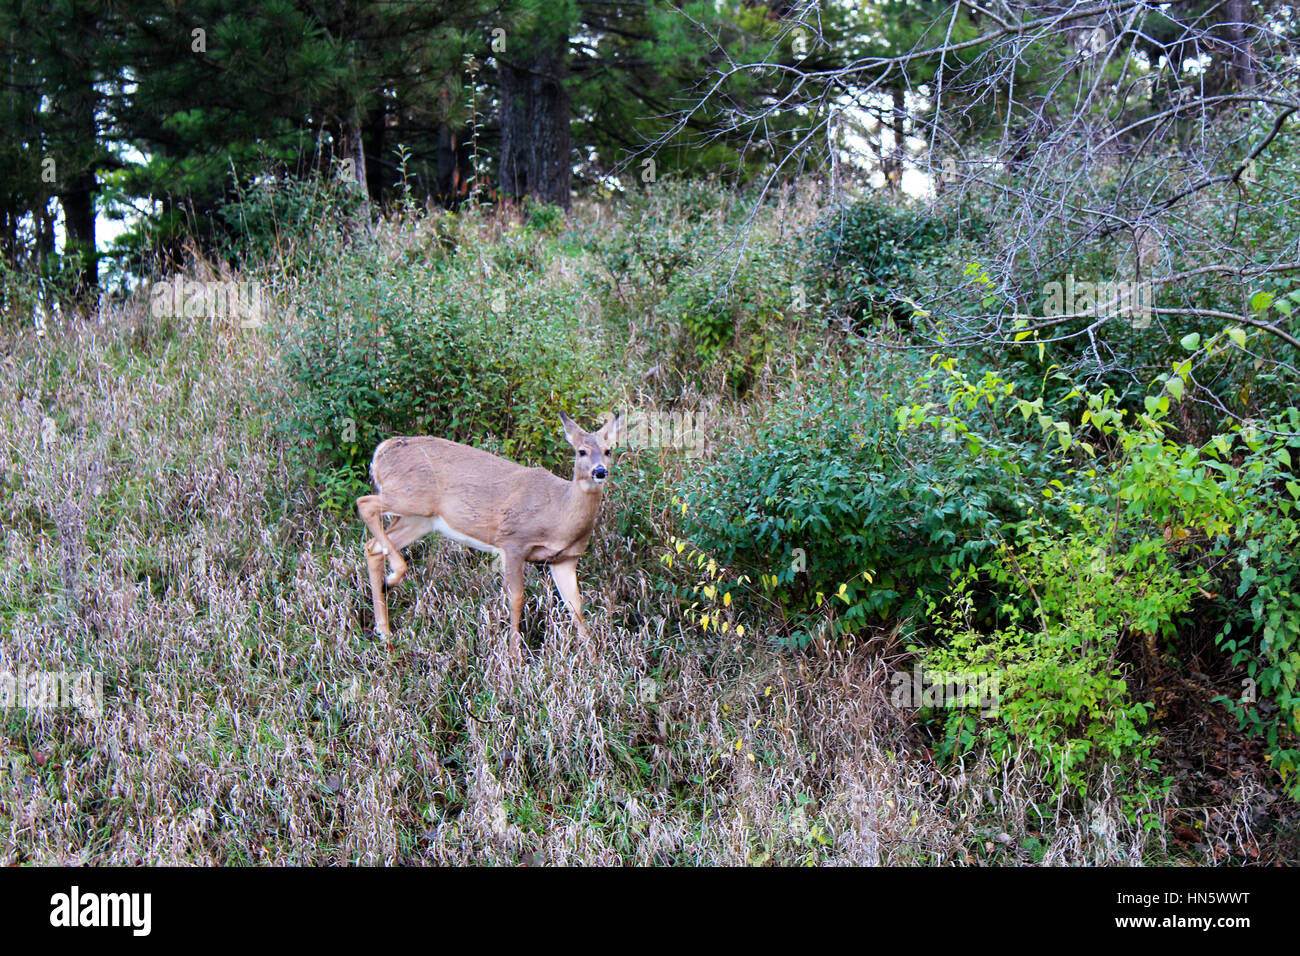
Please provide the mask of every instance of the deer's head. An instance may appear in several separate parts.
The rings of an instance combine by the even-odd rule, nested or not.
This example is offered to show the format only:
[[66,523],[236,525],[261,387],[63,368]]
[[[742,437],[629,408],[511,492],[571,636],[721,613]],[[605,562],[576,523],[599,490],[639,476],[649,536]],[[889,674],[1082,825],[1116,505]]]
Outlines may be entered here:
[[574,482],[585,491],[599,491],[609,476],[612,464],[611,454],[620,434],[625,415],[619,413],[596,432],[586,432],[562,411],[560,415],[566,439],[575,450]]

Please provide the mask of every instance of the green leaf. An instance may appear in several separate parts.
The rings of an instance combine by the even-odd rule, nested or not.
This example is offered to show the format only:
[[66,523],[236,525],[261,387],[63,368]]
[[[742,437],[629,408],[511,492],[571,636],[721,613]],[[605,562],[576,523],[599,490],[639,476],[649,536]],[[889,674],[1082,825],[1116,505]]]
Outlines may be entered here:
[[1179,343],[1188,351],[1194,351],[1199,347],[1201,339],[1200,334],[1194,332],[1183,336]]

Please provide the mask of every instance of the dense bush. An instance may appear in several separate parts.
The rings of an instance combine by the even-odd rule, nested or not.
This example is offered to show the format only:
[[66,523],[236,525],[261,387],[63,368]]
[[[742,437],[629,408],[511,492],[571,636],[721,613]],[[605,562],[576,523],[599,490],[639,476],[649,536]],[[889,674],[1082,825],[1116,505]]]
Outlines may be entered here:
[[341,221],[365,208],[364,196],[353,184],[337,178],[307,179],[289,177],[282,180],[265,180],[242,190],[233,198],[217,206],[217,218],[222,227],[217,243],[219,252],[231,261],[265,262],[277,259],[284,265],[283,253],[300,256],[302,265],[317,245],[313,241],[337,228]]
[[1225,621],[1215,639],[1230,656],[1231,665],[1244,669],[1243,692],[1222,698],[1243,725],[1265,740],[1273,768],[1282,776],[1294,798],[1300,799],[1300,483],[1297,479],[1297,460],[1300,456],[1300,411],[1292,407],[1272,422],[1269,436],[1250,426],[1213,443],[1225,497],[1235,507],[1225,508],[1232,521],[1230,529],[1216,538],[1211,556],[1230,560],[1220,573],[1223,589],[1217,601]]
[[836,309],[865,323],[886,320],[908,322],[914,307],[911,301],[922,274],[933,269],[942,259],[945,244],[958,234],[951,220],[908,207],[887,206],[874,199],[866,199],[828,209],[818,222],[814,234],[810,279],[827,287]]
[[793,315],[798,283],[797,249],[791,243],[775,242],[768,233],[749,232],[743,244],[733,244],[732,229],[740,230],[748,216],[762,214],[753,202],[706,183],[664,182],[624,198],[612,231],[588,237],[584,245],[600,265],[603,312],[607,318],[648,326],[648,332],[667,346],[664,364],[679,378],[724,381],[737,394],[745,394]]
[[[1149,778],[1157,766],[1152,753],[1158,739],[1146,727],[1152,705],[1133,693],[1121,655],[1121,632],[1114,615],[1170,583],[1161,571],[1125,577],[1100,567],[1092,541],[1083,535],[1060,540],[1041,538],[1034,549],[1019,553],[999,552],[977,570],[1009,590],[1027,589],[1054,607],[1040,618],[1021,618],[1018,607],[1004,604],[1005,625],[989,630],[972,625],[973,600],[960,582],[942,604],[931,609],[932,646],[919,649],[926,673],[961,680],[963,688],[991,679],[981,711],[976,701],[944,701],[941,756],[953,759],[983,747],[996,766],[1027,762],[1055,791],[1085,795],[1111,769],[1133,811],[1161,787]],[[1185,607],[1189,596],[1185,588],[1172,588]],[[1103,593],[1095,600],[1090,587]]]
[[[1125,674],[1135,669],[1153,680],[1166,665],[1161,649],[1195,627],[1186,618],[1196,608],[1205,619],[1223,621],[1217,640],[1230,654],[1229,664],[1249,674],[1251,694],[1221,698],[1268,746],[1271,763],[1295,796],[1299,794],[1297,733],[1300,729],[1300,563],[1293,557],[1300,534],[1297,512],[1300,486],[1293,478],[1292,448],[1300,448],[1300,412],[1276,423],[1270,439],[1253,426],[1229,428],[1200,447],[1171,438],[1170,404],[1184,393],[1187,370],[1164,377],[1136,415],[1119,407],[1114,392],[1071,396],[1084,407],[1076,429],[1063,409],[1015,398],[1003,379],[988,375],[974,388],[950,365],[955,394],[974,395],[1000,414],[1038,422],[1060,477],[1040,484],[1041,499],[1066,505],[1063,514],[1034,513],[1006,529],[1000,546],[958,582],[951,597],[964,612],[967,581],[982,580],[999,617],[995,627],[979,625],[952,610],[931,614],[940,640],[922,653],[936,671],[993,671],[1002,677],[1002,705],[992,720],[980,720],[967,709],[947,712],[945,751],[961,754],[981,739],[999,761],[1030,751],[1040,759],[1051,782],[1085,793],[1106,769],[1119,770],[1136,808],[1151,791],[1153,737],[1140,729],[1152,704],[1138,698]],[[959,417],[927,411],[908,421],[952,429]],[[1102,445],[1114,449],[1109,460],[1095,459]]]
[[525,212],[527,228],[535,232],[553,236],[561,233],[565,224],[565,213],[562,207],[544,203],[530,199],[525,208]]
[[[461,266],[445,264],[430,272],[419,257],[412,264],[396,245],[359,244],[304,290],[301,324],[285,357],[287,372],[296,385],[294,413],[287,429],[312,452],[312,467],[329,503],[339,507],[366,487],[369,458],[379,441],[396,434],[432,434],[478,445],[490,439],[496,452],[530,463],[558,467],[568,460],[558,441],[558,413],[562,409],[585,422],[594,422],[608,397],[601,352],[567,298],[556,293],[536,272],[475,271],[476,256],[463,256]],[[531,240],[506,238],[496,248],[528,248]],[[417,234],[409,248],[421,248]]]
[[[876,356],[859,355],[841,366],[819,369],[803,392],[784,395],[749,437],[685,479],[678,495],[684,500],[683,534],[726,566],[751,574],[794,619],[789,625],[789,637],[796,645],[807,642],[815,625],[811,615],[828,615],[839,633],[919,610],[922,590],[943,587],[950,572],[976,564],[997,545],[999,527],[1022,510],[1026,502],[1021,479],[997,462],[972,454],[968,444],[949,434],[900,436],[895,414],[900,400],[884,390]],[[1008,445],[1007,455],[1031,469],[1033,448]]]
[[601,263],[609,280],[621,290],[627,288],[637,295],[663,289],[680,271],[692,268],[715,252],[720,239],[720,227],[731,221],[743,207],[730,192],[707,182],[662,181],[647,189],[632,191],[620,199],[612,229],[588,237],[587,246]]
[[791,285],[777,256],[761,249],[738,262],[719,256],[675,277],[657,311],[665,327],[685,334],[678,351],[684,365],[696,361],[706,364],[721,360],[725,366],[728,384],[737,392],[743,394],[772,347],[772,334],[782,327],[782,309],[788,308]]

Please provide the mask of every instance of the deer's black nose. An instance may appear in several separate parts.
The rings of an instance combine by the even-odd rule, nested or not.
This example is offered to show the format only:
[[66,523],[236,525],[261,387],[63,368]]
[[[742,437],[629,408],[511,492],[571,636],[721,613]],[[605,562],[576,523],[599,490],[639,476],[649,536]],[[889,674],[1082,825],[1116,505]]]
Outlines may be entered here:
[[606,468],[602,465],[595,467],[592,473],[594,478],[601,480],[605,479],[608,473]]

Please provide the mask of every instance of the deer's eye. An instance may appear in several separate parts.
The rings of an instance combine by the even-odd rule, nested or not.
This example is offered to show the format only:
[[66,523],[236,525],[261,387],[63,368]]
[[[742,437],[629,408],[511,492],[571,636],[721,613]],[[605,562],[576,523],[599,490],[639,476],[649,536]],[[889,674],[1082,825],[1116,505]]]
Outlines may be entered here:
[[586,457],[588,453],[585,449],[584,450],[580,450],[578,454],[579,454],[580,457]]
[[605,456],[609,456],[610,452],[610,449],[605,449],[604,448],[603,453]]

